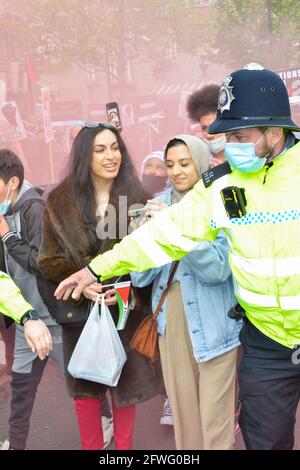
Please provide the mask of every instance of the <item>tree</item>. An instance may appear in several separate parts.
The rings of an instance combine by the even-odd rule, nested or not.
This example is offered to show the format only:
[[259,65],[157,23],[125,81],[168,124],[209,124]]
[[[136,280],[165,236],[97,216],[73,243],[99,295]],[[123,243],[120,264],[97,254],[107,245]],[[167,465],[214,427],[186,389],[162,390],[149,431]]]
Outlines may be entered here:
[[299,0],[219,0],[214,7],[210,16],[211,45],[219,49],[219,59],[231,66],[241,66],[248,62],[259,62],[270,68],[282,68],[299,66],[300,56],[300,44],[299,39],[300,17]]
[[25,55],[30,55],[36,63],[46,64],[50,68],[68,69],[73,63],[89,71],[105,71],[109,73],[109,78],[118,82],[121,90],[126,81],[126,70],[128,61],[140,58],[157,62],[161,60],[170,44],[176,43],[177,47],[192,53],[197,50],[201,36],[201,27],[204,23],[201,10],[194,6],[198,3],[194,0],[93,0],[93,2],[81,0],[3,0],[7,9],[0,19],[0,26],[14,28]]

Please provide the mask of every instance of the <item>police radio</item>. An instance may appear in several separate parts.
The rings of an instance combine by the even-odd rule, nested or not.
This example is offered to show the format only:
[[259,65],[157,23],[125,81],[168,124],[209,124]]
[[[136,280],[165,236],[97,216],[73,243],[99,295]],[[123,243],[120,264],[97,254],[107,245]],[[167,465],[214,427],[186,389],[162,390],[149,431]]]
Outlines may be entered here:
[[245,195],[245,189],[234,186],[230,186],[225,188],[220,191],[222,200],[224,205],[227,216],[231,219],[234,218],[239,218],[243,217],[246,213],[246,207],[247,203]]

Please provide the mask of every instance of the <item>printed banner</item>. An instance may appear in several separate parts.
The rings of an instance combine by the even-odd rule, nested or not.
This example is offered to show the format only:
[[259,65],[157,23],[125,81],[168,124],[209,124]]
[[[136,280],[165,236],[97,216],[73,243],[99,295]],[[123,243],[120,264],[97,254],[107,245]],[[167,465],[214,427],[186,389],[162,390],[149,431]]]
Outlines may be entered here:
[[17,106],[14,101],[4,103],[1,107],[0,114],[0,143],[11,142],[18,141],[27,138],[27,134]]
[[49,87],[42,87],[41,90],[42,111],[43,117],[44,131],[44,135],[46,144],[48,144],[53,138],[53,133],[51,116],[50,97],[50,92]]
[[285,84],[287,88],[289,96],[290,104],[295,104],[299,105],[300,103],[300,68],[295,68],[293,69],[283,69],[277,70],[278,75],[281,77]]

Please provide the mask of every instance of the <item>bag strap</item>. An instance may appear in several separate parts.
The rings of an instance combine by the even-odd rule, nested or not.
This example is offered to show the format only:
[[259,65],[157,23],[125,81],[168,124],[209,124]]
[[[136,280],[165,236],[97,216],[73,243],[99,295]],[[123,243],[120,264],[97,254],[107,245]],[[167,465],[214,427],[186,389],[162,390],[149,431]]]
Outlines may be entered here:
[[176,261],[173,267],[168,279],[167,286],[162,295],[158,305],[153,316],[153,320],[156,321],[156,319],[163,304],[165,300],[172,283],[175,273],[179,264],[179,261]]

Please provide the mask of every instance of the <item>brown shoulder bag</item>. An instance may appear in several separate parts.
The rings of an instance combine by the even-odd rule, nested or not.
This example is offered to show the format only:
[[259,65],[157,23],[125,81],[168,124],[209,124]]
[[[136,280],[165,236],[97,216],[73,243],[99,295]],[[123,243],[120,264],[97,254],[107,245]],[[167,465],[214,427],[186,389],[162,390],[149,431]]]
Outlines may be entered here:
[[166,289],[163,293],[154,314],[148,315],[141,323],[135,332],[132,338],[130,343],[130,347],[146,357],[152,362],[159,360],[158,336],[157,321],[157,317],[162,306],[165,300],[173,280],[179,261],[176,261],[173,267],[168,280]]

